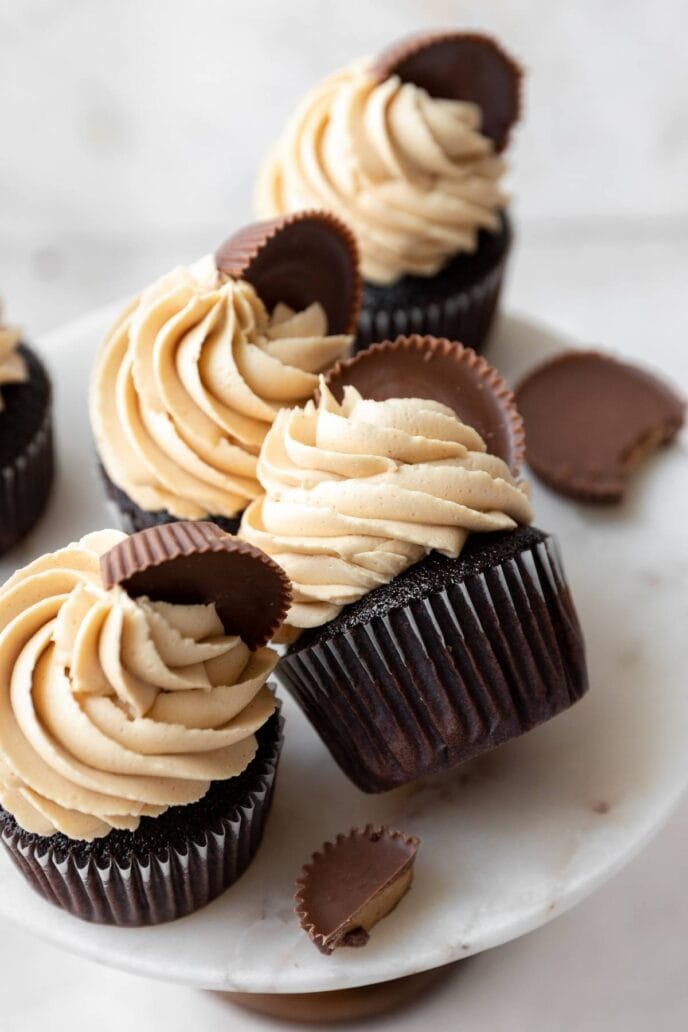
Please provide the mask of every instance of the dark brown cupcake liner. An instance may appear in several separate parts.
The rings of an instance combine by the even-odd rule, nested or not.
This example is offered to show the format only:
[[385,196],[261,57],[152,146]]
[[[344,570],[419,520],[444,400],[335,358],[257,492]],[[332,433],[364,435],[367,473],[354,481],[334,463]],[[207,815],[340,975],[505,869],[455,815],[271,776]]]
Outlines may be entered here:
[[299,642],[280,662],[277,672],[347,776],[365,792],[382,792],[431,773],[446,770],[531,729],[571,706],[588,689],[582,635],[554,539],[537,531],[541,539],[485,570],[331,635],[299,648]]
[[[240,777],[247,782],[241,798],[231,800],[225,813],[214,812],[203,829],[196,829],[181,841],[178,834],[166,841],[154,840],[144,856],[131,852],[126,862],[101,847],[97,858],[89,854],[88,844],[71,842],[62,836],[43,837],[24,832],[9,814],[0,810],[1,840],[14,863],[34,889],[47,900],[85,921],[122,926],[143,926],[167,922],[192,913],[219,896],[243,874],[258,850],[271,803],[282,742],[283,718],[276,712],[258,733],[259,750],[251,765]],[[183,829],[185,811],[202,811],[206,798],[188,807],[175,808]],[[144,818],[153,836],[156,818]],[[221,789],[222,783],[215,783],[210,791]],[[121,841],[128,833],[113,833]]]
[[0,469],[0,554],[7,551],[30,531],[42,514],[49,498],[54,475],[54,455],[50,382],[45,369],[34,352],[22,344],[21,349],[29,369],[29,381],[4,388],[7,409],[0,414],[3,434],[7,434],[8,445],[3,446],[3,453],[17,441],[16,454],[7,455]]
[[379,401],[391,398],[408,397],[427,398],[442,402],[454,409],[461,420],[479,432],[489,452],[502,458],[517,476],[525,458],[525,436],[523,424],[513,393],[496,369],[472,349],[445,338],[414,334],[374,344],[350,358],[341,360],[332,368],[326,378],[327,385],[340,402],[346,384],[353,384],[364,397]]
[[[164,510],[156,511],[145,510],[136,504],[125,491],[117,486],[110,478],[100,462],[98,466],[100,476],[103,483],[110,508],[118,525],[128,534],[133,534],[143,530],[179,522],[178,518]],[[208,516],[207,519],[214,523],[227,533],[237,534],[241,523],[241,512],[235,517],[227,517],[215,515]]]
[[[376,285],[364,284],[363,298],[355,343],[355,351],[362,350],[372,343],[405,335],[417,334],[444,337],[479,351],[487,339],[497,310],[512,239],[512,233],[508,218],[504,216],[503,244],[493,262],[468,283],[463,282],[463,275],[457,275],[452,283],[452,265],[426,282],[419,293],[413,290],[405,296],[403,279],[394,291],[381,290]],[[474,256],[462,256],[463,263],[478,258],[479,252]],[[419,277],[409,277],[415,286],[419,285]]]

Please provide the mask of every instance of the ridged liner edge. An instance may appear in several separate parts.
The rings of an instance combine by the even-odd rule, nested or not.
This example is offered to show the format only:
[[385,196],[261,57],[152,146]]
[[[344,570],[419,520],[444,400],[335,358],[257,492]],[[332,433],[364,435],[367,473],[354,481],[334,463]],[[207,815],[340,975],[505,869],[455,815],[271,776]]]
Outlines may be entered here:
[[460,341],[476,350],[482,347],[489,333],[498,305],[508,254],[508,248],[497,264],[477,282],[442,299],[435,299],[421,303],[415,302],[405,307],[398,305],[386,307],[378,303],[367,303],[364,296],[359,318],[355,349],[360,350],[376,341],[413,332],[423,335],[443,336]]
[[382,792],[427,774],[452,767],[529,730],[575,703],[588,688],[583,637],[558,556],[557,546],[550,537],[487,570],[460,581],[318,643],[288,654],[278,663],[277,676],[294,697],[344,772],[364,792]]
[[518,123],[522,116],[523,100],[523,86],[524,71],[517,61],[512,58],[494,38],[484,33],[462,32],[455,30],[432,30],[412,35],[391,44],[378,55],[373,64],[373,72],[383,81],[395,74],[398,67],[411,57],[440,43],[456,41],[468,41],[486,45],[498,55],[510,69],[514,77],[515,101],[514,115],[501,147],[497,149],[500,154],[508,145],[511,129]]
[[312,920],[303,896],[313,871],[324,855],[334,853],[341,843],[354,839],[365,840],[374,837],[385,837],[392,840],[399,840],[412,849],[405,867],[413,864],[420,842],[419,837],[407,835],[399,830],[382,825],[375,825],[371,823],[362,828],[356,826],[346,833],[339,833],[334,840],[325,842],[320,848],[312,854],[309,862],[305,864],[296,882],[295,912],[303,929],[321,952],[329,954],[333,951],[326,944],[326,936],[317,931],[317,927]]
[[346,378],[347,371],[356,365],[366,361],[368,355],[377,355],[400,349],[423,351],[439,351],[446,356],[452,356],[478,374],[497,400],[508,424],[514,454],[510,469],[517,475],[525,460],[525,433],[523,421],[517,407],[514,394],[498,371],[473,349],[458,342],[429,335],[412,334],[372,344],[366,349],[347,359],[339,360],[327,374],[326,382],[329,386],[339,378]]
[[181,556],[211,552],[233,553],[252,558],[273,573],[279,600],[277,615],[256,639],[256,645],[266,643],[283,622],[291,603],[291,584],[282,568],[258,548],[225,532],[214,523],[207,521],[176,521],[148,527],[131,535],[104,554],[100,560],[101,579],[106,590],[117,584],[124,584],[133,575],[164,563],[173,562]]
[[54,472],[54,448],[53,439],[52,406],[49,402],[42,421],[34,436],[24,450],[0,470],[0,505],[1,541],[0,554],[8,550],[31,530],[43,512],[51,491]]
[[259,848],[270,807],[282,744],[284,720],[277,709],[275,716],[274,742],[269,744],[254,775],[256,783],[247,793],[245,802],[238,803],[205,831],[202,842],[189,838],[184,853],[165,844],[158,852],[150,851],[146,862],[133,856],[129,865],[123,867],[114,858],[103,868],[91,857],[82,868],[72,856],[57,861],[49,838],[33,837],[37,840],[29,844],[21,841],[27,836],[17,825],[9,833],[4,825],[0,838],[10,857],[32,887],[47,900],[83,920],[125,927],[138,927],[171,921],[200,909],[227,889],[244,873]]
[[331,212],[319,209],[306,209],[270,219],[253,223],[238,231],[223,244],[216,254],[231,244],[235,251],[229,264],[222,263],[222,271],[234,278],[240,279],[250,270],[250,266],[264,247],[280,233],[291,226],[306,221],[316,221],[326,226],[337,234],[346,246],[353,270],[352,293],[352,303],[347,326],[341,331],[347,335],[355,332],[361,307],[362,281],[358,243],[354,235],[346,224]]

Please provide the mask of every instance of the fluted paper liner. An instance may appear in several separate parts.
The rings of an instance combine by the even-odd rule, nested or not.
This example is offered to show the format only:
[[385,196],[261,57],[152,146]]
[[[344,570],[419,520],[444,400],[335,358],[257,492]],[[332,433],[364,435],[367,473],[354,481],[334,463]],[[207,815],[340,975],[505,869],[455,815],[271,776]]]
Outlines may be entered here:
[[54,472],[54,456],[51,393],[47,374],[37,356],[23,344],[21,350],[27,364],[30,380],[7,388],[7,410],[0,414],[0,418],[6,426],[3,432],[12,438],[14,418],[28,418],[28,413],[14,412],[9,401],[10,391],[21,392],[21,397],[25,399],[27,389],[34,385],[41,388],[46,398],[37,399],[32,396],[30,402],[41,405],[41,411],[36,413],[36,429],[26,444],[0,468],[0,555],[8,550],[30,531],[45,509],[51,490]]
[[[347,833],[339,833],[334,840],[326,842],[317,852],[313,853],[310,862],[306,864],[296,882],[295,911],[302,927],[316,947],[325,954],[329,954],[340,945],[364,946],[368,940],[368,933],[360,928],[361,935],[353,937],[349,932],[344,939],[337,935],[339,928],[360,911],[361,907],[371,902],[394,882],[408,873],[413,866],[420,841],[417,837],[407,835],[393,828],[368,824],[365,828],[354,827]],[[352,846],[356,849],[381,840],[398,848],[398,859],[395,864],[380,872],[379,882],[367,898],[345,900],[342,913],[349,910],[338,927],[329,932],[321,927],[318,916],[309,900],[312,891],[317,898],[318,888],[313,886],[314,879],[325,870],[338,853]],[[335,880],[336,866],[334,871],[326,873],[323,887],[328,905],[332,898],[341,899],[351,892],[350,882],[343,883],[340,877]],[[400,901],[401,897],[382,913],[380,919],[386,917]],[[410,877],[407,886],[402,895],[410,888]]]
[[[226,813],[214,816],[203,831],[191,834],[183,843],[155,842],[144,859],[132,853],[126,860],[115,855],[100,863],[92,856],[75,853],[75,846],[85,847],[59,836],[43,837],[24,832],[7,812],[0,810],[0,837],[12,860],[33,888],[46,899],[77,917],[92,922],[124,926],[144,926],[171,921],[201,908],[222,893],[241,876],[258,850],[270,807],[282,741],[283,720],[276,712],[258,733],[259,752],[241,777],[244,789],[242,796],[229,805]],[[183,820],[183,813],[204,806],[202,800],[188,807],[178,808]]]
[[261,550],[224,532],[212,522],[196,521],[178,521],[149,528],[130,536],[105,553],[100,560],[101,576],[105,589],[119,583],[132,597],[147,596],[161,601],[188,603],[214,603],[228,634],[238,634],[249,648],[255,649],[267,642],[283,621],[291,601],[291,585],[283,570]]
[[546,537],[489,568],[372,619],[288,653],[279,663],[278,674],[348,777],[365,792],[382,792],[427,774],[450,768],[529,730],[571,706],[588,690],[582,634],[553,537]]
[[[154,527],[178,522],[178,518],[172,515],[167,510],[148,511],[139,506],[119,487],[111,479],[100,462],[98,462],[98,471],[107,496],[109,507],[114,515],[114,522],[124,531],[129,534]],[[225,517],[211,514],[207,519],[218,526],[227,533],[237,534],[241,523],[241,513],[235,517]]]
[[[433,335],[459,341],[477,351],[484,345],[496,314],[512,239],[509,218],[502,212],[503,226],[498,252],[488,261],[483,263],[481,252],[484,242],[474,254],[463,254],[452,259],[444,270],[425,282],[420,297],[414,291],[404,292],[405,277],[391,288],[365,283],[355,345],[359,351],[374,342],[407,334]],[[483,241],[490,235],[485,232],[480,236]],[[408,277],[417,285],[418,277]],[[465,271],[458,273],[458,263]],[[470,275],[465,275],[470,265]]]
[[380,400],[395,397],[415,397],[443,402],[453,408],[461,420],[474,428],[481,434],[489,452],[502,458],[516,476],[524,460],[525,442],[523,422],[517,408],[513,393],[496,369],[473,350],[454,341],[428,336],[413,335],[375,344],[351,358],[339,361],[327,376],[327,384],[340,401],[345,384],[354,384],[365,397]]
[[252,224],[234,234],[215,253],[216,266],[227,275],[250,282],[266,306],[272,310],[280,301],[299,311],[316,301],[321,303],[328,316],[328,334],[348,334],[354,332],[360,307],[362,281],[360,276],[358,248],[353,234],[343,222],[327,211],[307,210]]
[[475,103],[482,111],[482,132],[492,140],[498,153],[507,146],[510,130],[520,116],[523,70],[492,37],[478,33],[441,30],[418,34],[392,44],[374,60],[373,69],[381,82],[393,75],[424,89],[432,96]]

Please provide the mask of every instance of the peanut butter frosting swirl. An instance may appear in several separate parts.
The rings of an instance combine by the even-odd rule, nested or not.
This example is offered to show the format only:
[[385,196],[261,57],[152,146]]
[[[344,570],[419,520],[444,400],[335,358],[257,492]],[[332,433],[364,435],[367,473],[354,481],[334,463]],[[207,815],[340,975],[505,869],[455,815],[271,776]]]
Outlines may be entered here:
[[283,135],[262,170],[257,189],[257,208],[261,217],[270,217],[310,207],[328,208],[350,225],[360,243],[363,276],[372,283],[389,284],[406,274],[432,277],[454,254],[476,250],[479,230],[497,231],[500,223],[499,210],[507,201],[499,186],[505,167],[489,139],[481,133],[481,110],[473,103],[431,97],[428,92],[393,75],[380,83],[368,58],[329,76],[306,96],[287,125]]
[[73,839],[90,840],[107,835],[112,828],[135,830],[142,816],[158,816],[171,806],[194,803],[205,795],[212,781],[238,776],[257,753],[255,733],[274,712],[274,699],[265,683],[276,663],[276,653],[267,647],[251,652],[240,638],[226,635],[213,605],[182,605],[131,598],[119,587],[105,591],[99,575],[99,556],[125,537],[117,531],[102,531],[41,559],[16,573],[0,591],[0,801],[24,830],[46,836],[59,832]]
[[28,376],[28,371],[24,358],[18,349],[20,338],[20,331],[16,328],[4,325],[2,318],[2,307],[0,304],[0,412],[4,407],[1,387],[5,384],[12,384],[25,382]]
[[281,412],[265,440],[257,472],[266,494],[248,507],[242,522],[241,535],[270,555],[283,568],[293,583],[293,605],[286,619],[292,627],[303,628],[326,624],[344,607],[381,584],[386,583],[434,549],[452,558],[460,554],[469,532],[500,531],[531,522],[532,515],[525,484],[516,480],[503,460],[488,453],[480,434],[459,420],[453,410],[438,402],[418,399],[365,400],[354,387],[347,385],[340,405],[321,379],[319,403]]
[[270,314],[250,283],[221,275],[210,255],[189,267],[181,267],[156,282],[129,305],[102,345],[95,365],[90,392],[91,419],[100,458],[110,479],[146,511],[164,510],[181,519],[199,519],[211,515],[233,517],[261,492],[256,476],[257,454],[279,408],[300,403],[313,394],[319,374],[348,352],[352,337],[328,334],[326,314],[318,302],[298,313],[279,303]]

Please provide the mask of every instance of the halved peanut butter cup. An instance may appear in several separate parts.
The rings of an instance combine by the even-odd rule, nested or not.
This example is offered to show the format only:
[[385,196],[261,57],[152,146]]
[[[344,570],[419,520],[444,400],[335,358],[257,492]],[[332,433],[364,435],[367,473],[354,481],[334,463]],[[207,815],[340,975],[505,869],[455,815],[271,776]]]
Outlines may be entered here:
[[584,350],[571,350],[558,354],[539,365],[528,374],[517,388],[517,399],[527,424],[527,460],[530,467],[541,480],[564,495],[585,501],[604,503],[619,502],[625,493],[631,474],[656,449],[673,441],[684,423],[686,406],[671,384],[663,382],[647,369],[599,352]]
[[379,401],[395,398],[417,398],[441,402],[454,410],[461,421],[477,430],[485,442],[488,452],[502,458],[516,476],[524,460],[525,444],[523,424],[512,393],[498,372],[473,350],[458,343],[430,336],[414,335],[372,345],[352,358],[338,362],[329,373],[326,382],[338,401],[342,400],[344,387],[351,384],[366,398]]
[[314,302],[320,302],[327,313],[329,334],[348,334],[354,332],[360,307],[362,283],[359,268],[358,250],[353,234],[339,219],[325,211],[304,211],[250,225],[234,234],[216,250],[215,259],[218,269],[227,275],[250,282],[270,311],[281,302],[300,312]]
[[325,843],[304,868],[296,884],[296,912],[304,929],[320,951],[329,955],[339,946],[363,946],[368,942],[370,929],[394,909],[410,887],[413,875],[413,867],[420,840],[390,828],[369,825],[337,836],[334,841]]
[[477,104],[482,112],[482,132],[493,141],[496,151],[501,152],[506,147],[511,129],[520,116],[522,69],[491,37],[482,34],[443,31],[419,34],[392,44],[379,55],[373,64],[374,71],[381,81],[393,75],[424,89],[433,97],[465,101]]
[[119,543],[100,558],[102,584],[108,589],[118,584],[132,597],[148,596],[151,600],[183,604],[214,604],[227,633],[239,636],[249,648],[256,649],[268,641],[283,622],[291,601],[291,586],[283,570],[259,549],[224,532],[212,522],[178,522],[144,529]]

